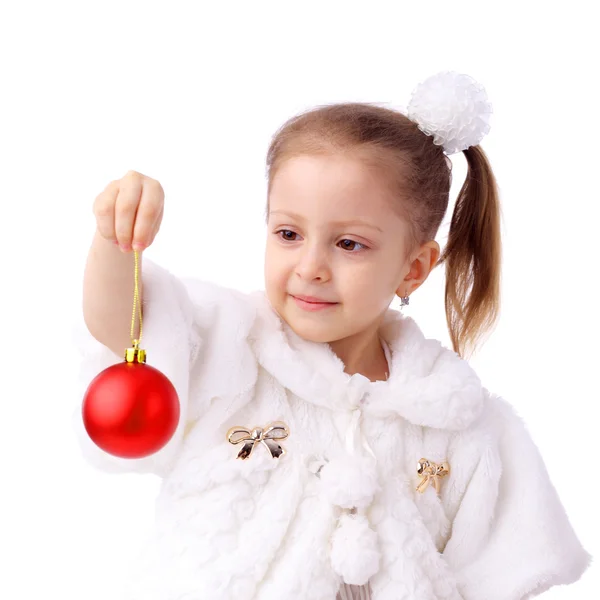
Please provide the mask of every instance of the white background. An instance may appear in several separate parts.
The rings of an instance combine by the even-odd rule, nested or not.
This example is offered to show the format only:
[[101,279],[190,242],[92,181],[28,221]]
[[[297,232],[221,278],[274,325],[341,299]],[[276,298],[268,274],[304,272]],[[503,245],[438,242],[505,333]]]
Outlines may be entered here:
[[[152,476],[100,474],[82,460],[71,428],[70,413],[82,400],[73,393],[77,362],[69,332],[80,309],[83,266],[94,229],[92,201],[108,182],[134,169],[159,180],[167,193],[164,225],[147,255],[179,275],[194,275],[247,291],[263,287],[265,155],[272,133],[288,118],[309,106],[340,101],[372,101],[405,107],[416,84],[441,69],[469,73],[484,85],[494,108],[491,132],[482,142],[499,182],[504,215],[503,303],[500,324],[473,363],[486,386],[509,399],[526,420],[582,543],[595,556],[600,550],[598,511],[597,421],[599,394],[598,245],[599,98],[597,29],[591,2],[347,2],[55,2],[3,2],[0,11],[0,129],[2,305],[2,383],[0,528],[0,597],[13,600],[40,598],[103,600],[116,596],[125,562],[135,552],[152,520],[158,481]],[[443,308],[443,271],[439,268],[412,297],[408,310],[427,334],[449,343]],[[600,575],[595,564],[577,584],[544,593],[546,599],[597,599]],[[443,246],[454,201],[467,171],[463,154],[452,156],[455,174],[449,213],[437,239]]]

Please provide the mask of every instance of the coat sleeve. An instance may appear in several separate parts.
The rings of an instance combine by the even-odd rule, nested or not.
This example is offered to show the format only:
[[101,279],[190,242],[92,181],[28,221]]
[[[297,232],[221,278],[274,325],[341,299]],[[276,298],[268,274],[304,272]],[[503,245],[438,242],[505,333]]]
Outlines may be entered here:
[[[144,257],[142,273],[143,326],[141,347],[147,351],[147,362],[165,374],[175,386],[180,402],[180,419],[173,437],[163,448],[150,456],[138,459],[116,457],[102,450],[92,441],[84,427],[82,416],[82,403],[87,386],[96,375],[109,366],[124,360],[124,355],[117,355],[98,341],[89,333],[81,315],[74,329],[75,341],[80,357],[78,372],[78,397],[72,416],[72,422],[79,447],[85,460],[97,469],[109,473],[151,473],[163,478],[168,473],[178,455],[185,437],[191,425],[200,418],[210,401],[212,391],[218,394],[226,394],[240,384],[239,378],[253,379],[252,358],[247,339],[252,323],[251,303],[245,301],[244,294],[209,282],[179,279],[159,265]],[[197,385],[192,385],[195,379],[201,379]]]
[[509,403],[497,396],[489,396],[489,418],[498,434],[481,453],[454,518],[451,535],[444,549],[443,555],[453,568],[463,600],[522,600],[536,596],[556,585],[570,584],[578,580],[589,566],[592,558],[581,545],[549,476],[545,463],[524,422]]

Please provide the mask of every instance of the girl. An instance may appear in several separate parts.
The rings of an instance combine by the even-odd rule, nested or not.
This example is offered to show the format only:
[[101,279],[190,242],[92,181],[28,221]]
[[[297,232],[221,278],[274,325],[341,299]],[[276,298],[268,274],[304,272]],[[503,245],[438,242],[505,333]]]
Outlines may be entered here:
[[[142,459],[122,459],[103,452],[86,435],[79,408],[74,414],[81,447],[91,463],[106,471],[154,473],[163,479],[157,503],[156,529],[131,577],[126,600],[336,600],[521,600],[579,579],[591,560],[576,536],[526,426],[508,402],[487,390],[464,357],[498,316],[501,247],[498,190],[480,141],[489,130],[490,107],[483,89],[468,76],[441,72],[416,88],[406,114],[374,105],[354,103],[319,107],[291,119],[276,133],[268,152],[267,243],[265,261],[265,291],[246,294],[194,279],[181,280],[145,258],[142,269],[143,331],[151,362],[174,382],[182,407],[176,435],[159,452]],[[132,171],[100,194],[94,204],[98,227],[85,271],[83,385],[122,356],[131,317],[133,252],[151,244],[161,223],[164,194],[159,182]],[[453,349],[425,337],[414,320],[389,307],[396,294],[404,305],[434,267],[446,263],[446,312]],[[444,252],[434,240],[448,206],[451,177],[449,154],[464,151],[469,173],[458,197]]]

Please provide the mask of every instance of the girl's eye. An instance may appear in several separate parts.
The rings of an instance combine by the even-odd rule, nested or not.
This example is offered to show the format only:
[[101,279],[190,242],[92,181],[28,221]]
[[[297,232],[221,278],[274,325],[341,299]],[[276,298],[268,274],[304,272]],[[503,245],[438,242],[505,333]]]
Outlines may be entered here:
[[[347,239],[343,239],[340,243],[343,249],[347,250],[351,253],[355,253],[357,246],[359,251],[362,249],[366,249],[366,246],[360,243],[353,240]],[[295,239],[290,237],[286,234],[291,234],[292,237],[298,234],[290,230],[280,230],[276,232],[283,240],[288,241],[295,241]],[[283,237],[279,234],[284,234]]]
[[[366,248],[367,247],[358,242],[352,240],[346,239],[339,242],[343,244],[343,248],[347,250],[352,251],[358,246],[362,248]],[[345,242],[349,242],[350,246],[350,247],[347,245],[343,243]]]
[[[289,230],[281,230],[277,232],[277,234],[281,234],[282,233],[286,234],[298,235],[294,232]],[[281,238],[287,241],[294,241],[294,240],[284,236],[285,237]]]

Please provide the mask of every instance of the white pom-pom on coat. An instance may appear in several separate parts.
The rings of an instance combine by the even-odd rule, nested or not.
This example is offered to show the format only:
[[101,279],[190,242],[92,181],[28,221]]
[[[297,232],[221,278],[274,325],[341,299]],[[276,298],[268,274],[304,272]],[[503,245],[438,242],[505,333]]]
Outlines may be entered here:
[[320,471],[320,484],[323,494],[331,503],[344,508],[351,508],[355,507],[360,509],[368,507],[371,503],[375,494],[380,488],[378,483],[375,462],[370,456],[352,455],[345,454],[334,458],[327,462]]
[[373,575],[379,571],[381,558],[378,542],[378,536],[370,527],[366,516],[359,514],[352,514],[344,513],[339,518],[338,527],[332,536],[330,556],[333,570],[340,575],[345,583],[358,586],[365,585]]

